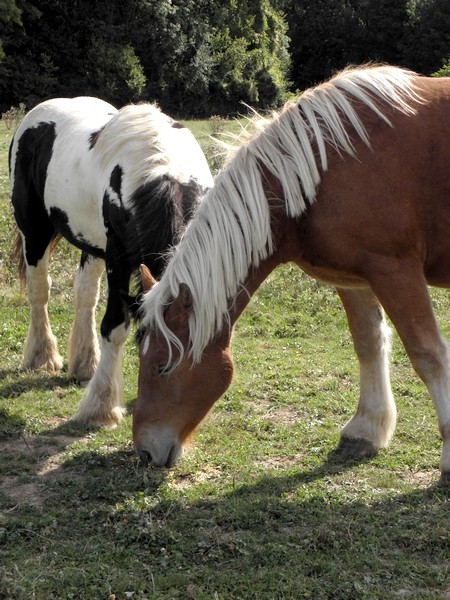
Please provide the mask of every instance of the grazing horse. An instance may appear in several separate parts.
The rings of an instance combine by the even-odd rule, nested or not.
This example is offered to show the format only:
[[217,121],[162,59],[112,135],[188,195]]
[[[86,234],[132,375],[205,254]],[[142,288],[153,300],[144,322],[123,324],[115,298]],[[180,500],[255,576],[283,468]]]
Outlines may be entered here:
[[408,71],[385,65],[346,70],[327,82],[309,90],[285,108],[247,143],[243,144],[215,182],[179,243],[160,282],[155,287],[149,273],[144,278],[146,293],[141,307],[139,391],[134,414],[133,433],[135,447],[144,463],[171,466],[182,451],[183,443],[232,381],[233,365],[229,347],[232,329],[256,289],[278,264],[292,261],[311,276],[336,287],[347,316],[360,368],[360,394],[357,412],[342,429],[340,449],[362,456],[388,445],[396,425],[396,409],[390,385],[388,364],[389,332],[384,316],[385,310],[399,334],[415,369],[427,386],[437,412],[443,444],[441,463],[442,480],[450,482],[450,377],[449,352],[435,321],[427,285],[450,286],[450,79],[425,78]]
[[[130,277],[143,263],[160,275],[165,264],[163,254],[176,242],[204,193],[213,182],[205,157],[190,131],[161,112],[156,106],[149,104],[129,105],[118,111],[111,105],[95,98],[54,99],[41,103],[27,114],[16,131],[10,147],[10,170],[13,209],[19,232],[17,246],[22,278],[26,278],[31,317],[24,353],[24,367],[60,370],[63,362],[50,327],[47,308],[51,283],[48,273],[49,259],[52,247],[61,235],[83,251],[75,280],[75,303],[76,315],[69,342],[69,374],[83,384],[90,380],[76,418],[84,423],[114,425],[123,417],[122,349],[129,332]],[[95,325],[95,309],[98,301],[100,278],[106,264],[108,294],[106,310],[101,323],[102,348],[100,354]]]

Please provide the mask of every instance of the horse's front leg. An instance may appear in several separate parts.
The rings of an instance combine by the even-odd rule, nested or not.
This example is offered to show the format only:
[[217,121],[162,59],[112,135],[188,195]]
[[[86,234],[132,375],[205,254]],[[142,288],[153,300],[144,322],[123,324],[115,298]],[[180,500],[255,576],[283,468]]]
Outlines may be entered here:
[[369,288],[365,289],[337,289],[346,312],[355,350],[359,361],[360,373],[360,395],[357,411],[342,429],[339,450],[347,454],[357,457],[367,456],[388,445],[394,432],[396,424],[396,408],[391,389],[389,373],[390,332],[385,320],[382,307]]
[[50,294],[51,280],[48,274],[49,257],[50,253],[48,246],[41,259],[38,260],[36,266],[31,266],[26,261],[27,269],[26,275],[27,283],[27,295],[30,307],[30,325],[24,347],[24,357],[23,368],[28,369],[37,369],[41,368],[50,371],[57,371],[62,368],[63,360],[59,353],[56,339],[51,330],[48,314],[48,302]]
[[69,375],[75,379],[84,387],[92,377],[97,367],[100,355],[100,351],[96,329],[95,312],[99,297],[100,281],[104,268],[104,261],[82,252],[80,264],[75,277],[74,288],[75,310],[75,320],[69,338],[69,350],[68,355]]
[[96,370],[86,390],[75,419],[86,424],[115,426],[124,416],[122,359],[123,347],[127,339],[130,329],[128,311],[123,296],[128,293],[129,284],[131,273],[130,269],[118,263],[113,265],[106,259],[108,286],[108,297],[106,311],[102,321],[101,328],[102,344],[100,360]]

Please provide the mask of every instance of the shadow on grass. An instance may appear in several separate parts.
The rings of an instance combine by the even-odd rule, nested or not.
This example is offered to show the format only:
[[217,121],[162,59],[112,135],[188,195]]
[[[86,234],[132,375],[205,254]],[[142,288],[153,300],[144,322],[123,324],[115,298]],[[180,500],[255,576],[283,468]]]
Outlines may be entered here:
[[[146,590],[145,598],[152,597],[144,576],[138,577],[142,564],[151,564],[152,582],[161,592],[158,598],[172,597],[171,592],[178,590],[176,597],[217,597],[254,599],[299,598],[299,594],[315,598],[339,600],[398,597],[437,598],[450,582],[450,571],[446,565],[450,548],[448,533],[448,491],[436,485],[402,494],[374,493],[345,489],[345,484],[333,485],[333,477],[370,460],[369,458],[349,459],[331,452],[317,468],[263,476],[249,483],[230,485],[230,476],[224,486],[198,488],[194,495],[186,491],[191,475],[198,486],[194,473],[140,467],[132,449],[87,448],[77,445],[76,450],[54,469],[38,476],[44,501],[38,513],[25,509],[27,528],[18,523],[15,541],[26,559],[31,561],[43,540],[28,531],[44,529],[56,514],[62,533],[52,531],[52,557],[56,556],[55,547],[71,561],[68,573],[89,573],[89,565],[109,565],[109,582],[119,598],[129,589]],[[44,433],[43,437],[72,435],[76,430],[70,422]],[[105,596],[100,579],[96,577],[94,598]],[[80,583],[73,581],[71,593],[80,592]],[[127,577],[117,568],[119,562],[126,565]],[[417,589],[422,584],[429,596],[418,594]],[[53,591],[56,597],[61,590],[55,581]],[[321,479],[327,482],[325,486],[313,484]],[[62,558],[59,567],[67,567]]]
[[3,441],[7,439],[17,437],[22,434],[25,429],[26,425],[26,421],[16,415],[12,415],[7,412],[3,410],[0,410],[0,441]]
[[[336,461],[333,453],[317,468],[296,473],[265,476],[251,483],[212,493],[206,487],[203,497],[170,491],[170,484],[182,482],[182,476],[162,469],[142,469],[128,452],[118,451],[102,455],[88,450],[65,462],[64,469],[70,477],[52,501],[64,502],[68,511],[89,510],[96,515],[98,539],[121,546],[128,560],[135,556],[152,564],[157,574],[156,585],[171,585],[171,576],[177,584],[190,584],[190,578],[179,578],[179,572],[188,569],[197,572],[197,582],[206,597],[212,597],[213,590],[239,598],[298,598],[298,590],[309,591],[311,597],[332,599],[380,598],[391,597],[387,590],[419,598],[416,588],[422,583],[431,595],[423,598],[438,597],[450,582],[450,570],[444,567],[450,547],[448,535],[448,490],[436,485],[402,494],[368,494],[367,502],[362,493],[339,494],[331,481],[325,488],[313,486],[315,481],[332,478],[355,465],[355,461]],[[173,560],[164,561],[165,553]]]
[[0,382],[5,379],[16,376],[17,380],[6,384],[0,387],[0,396],[6,398],[16,397],[31,390],[36,390],[38,391],[47,390],[58,387],[63,388],[74,386],[74,381],[67,377],[64,373],[59,374],[50,374],[44,371],[9,370],[0,370]]
[[[78,452],[76,456],[65,460],[60,469],[70,476],[85,496],[90,498],[114,503],[117,499],[138,492],[149,499],[156,493],[161,485],[171,474],[171,469],[143,467],[132,449],[130,440],[130,450],[116,450],[111,452],[87,450]],[[269,498],[280,497],[298,488],[325,478],[331,478],[353,468],[357,465],[370,461],[370,457],[350,459],[333,450],[322,464],[311,470],[307,470],[285,476],[264,477],[256,483],[239,485],[228,497],[240,498],[251,497]],[[74,432],[73,424],[67,423],[57,429],[61,432]],[[178,475],[175,470],[175,478],[189,482],[189,475]]]

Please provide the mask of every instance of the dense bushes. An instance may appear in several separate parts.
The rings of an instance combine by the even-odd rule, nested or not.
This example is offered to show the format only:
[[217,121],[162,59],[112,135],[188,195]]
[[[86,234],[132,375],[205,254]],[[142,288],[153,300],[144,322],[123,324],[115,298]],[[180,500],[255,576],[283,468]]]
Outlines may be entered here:
[[430,75],[441,67],[450,54],[450,1],[444,0],[290,0],[288,11],[289,34],[292,40],[291,52],[292,58],[292,78],[299,89],[327,78],[335,71],[349,64],[359,64],[371,61],[386,62],[407,67],[423,74]]
[[90,94],[99,96],[117,105],[144,99],[157,100],[166,111],[183,116],[204,116],[210,114],[228,114],[237,111],[243,101],[258,107],[281,104],[285,97],[289,64],[287,26],[280,12],[275,10],[268,0],[230,0],[218,2],[196,0],[145,2],[141,0],[111,0],[107,3],[93,3],[88,0],[65,2],[61,0],[16,0],[21,9],[20,18],[3,19],[1,37],[6,55],[0,63],[0,111],[22,102],[29,106],[46,97]]
[[243,101],[257,108],[281,105],[288,93],[321,81],[349,63],[380,61],[403,65],[426,74],[438,72],[450,55],[450,2],[446,0],[271,0],[111,0],[103,3],[84,0],[3,0],[0,4],[0,112],[23,103],[29,107],[48,97],[87,94],[96,95],[117,105],[142,100],[157,101],[167,112],[182,117],[232,114],[241,109]]

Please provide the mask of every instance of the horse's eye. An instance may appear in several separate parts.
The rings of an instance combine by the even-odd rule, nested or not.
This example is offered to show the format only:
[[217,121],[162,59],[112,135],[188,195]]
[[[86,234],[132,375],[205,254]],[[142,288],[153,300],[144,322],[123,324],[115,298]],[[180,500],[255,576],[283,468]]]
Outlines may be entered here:
[[158,375],[162,377],[169,375],[172,369],[172,365],[164,363],[165,364],[162,364],[156,365],[156,370]]

